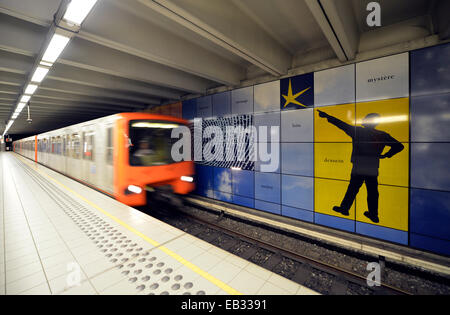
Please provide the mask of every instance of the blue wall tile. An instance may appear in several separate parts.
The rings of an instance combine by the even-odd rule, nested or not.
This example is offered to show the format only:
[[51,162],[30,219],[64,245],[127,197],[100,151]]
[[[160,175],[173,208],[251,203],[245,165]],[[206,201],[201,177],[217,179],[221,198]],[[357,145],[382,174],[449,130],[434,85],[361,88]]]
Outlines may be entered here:
[[[281,128],[281,119],[280,112],[273,113],[262,113],[254,115],[254,125],[257,130],[257,141],[262,142],[271,142],[273,137],[275,141],[273,142],[279,142],[280,138]],[[264,134],[260,128],[262,126],[266,126],[267,128]],[[278,127],[278,131],[274,128],[271,127]],[[264,141],[263,137],[267,138]]]
[[196,193],[200,195],[209,197],[213,198],[213,167],[205,166],[197,164],[195,164],[197,182],[196,180]]
[[282,205],[282,215],[284,216],[293,218],[309,222],[313,222],[314,218],[314,212],[302,209],[295,208]]
[[363,61],[356,64],[356,102],[362,102],[388,99],[409,97],[409,52]]
[[212,95],[213,112],[213,116],[220,117],[231,115],[232,111],[231,110],[231,91],[226,91],[228,92],[224,92]]
[[279,174],[255,172],[255,198],[260,200],[280,204],[280,195],[281,194],[280,187],[280,176]]
[[232,181],[231,170],[226,168],[222,168],[214,167],[214,187],[213,185],[214,190],[231,194],[232,192]]
[[314,143],[284,143],[281,145],[282,173],[285,174],[297,175],[310,176],[314,176],[314,169],[313,171],[314,164]]
[[450,192],[442,192],[427,190],[415,189],[411,189],[410,214],[410,232],[426,235],[433,237],[450,240],[450,228],[449,224],[450,220]]
[[313,211],[314,207],[314,179],[310,177],[293,176],[287,175],[282,175],[282,204],[285,205],[297,208],[300,208]]
[[231,91],[232,107],[232,114],[236,115],[239,114],[249,114],[253,113],[253,86],[249,87],[248,87],[235,90]]
[[187,120],[191,120],[195,118],[196,116],[196,99],[189,99],[191,100],[183,101],[182,104],[182,118]]
[[450,142],[450,93],[445,94],[421,96],[413,97],[411,100],[411,142]]
[[280,111],[280,97],[279,99],[280,91],[280,80],[275,81],[257,85],[254,88],[254,112]]
[[323,214],[316,212],[315,211],[314,219],[316,224],[318,224],[323,225],[342,230],[350,232],[354,232],[355,230],[355,221],[337,217]]
[[254,199],[240,196],[238,195],[233,195],[233,203],[242,206],[252,208],[254,208]]
[[356,222],[356,233],[372,237],[389,241],[406,245],[408,244],[408,232],[403,231],[375,225],[365,223],[361,222]]
[[284,111],[281,114],[281,136],[282,142],[313,142],[313,109],[304,109],[306,110]]
[[[264,170],[260,167],[263,165],[271,166],[272,170],[267,170],[267,168],[263,171],[266,173],[280,173],[281,167],[281,158],[280,154],[281,146],[279,143],[257,143],[258,149],[258,155],[255,162],[255,171],[261,172]],[[267,162],[263,162],[260,153],[260,149],[262,153],[267,151],[270,156],[271,160]]]
[[281,206],[278,204],[271,203],[258,200],[255,200],[255,208],[259,210],[263,210],[264,211],[276,214],[281,214]]
[[[314,73],[307,73],[309,74],[300,75],[288,78],[282,79],[280,82],[280,104],[281,110],[288,110],[303,109],[307,107],[314,107]],[[289,94],[294,95],[299,94],[297,93],[303,92],[294,100],[303,105],[296,104],[292,102],[289,102],[286,98]],[[291,82],[291,89],[289,92],[289,86]]]
[[417,188],[425,188],[430,189],[450,191],[449,161],[450,159],[450,143],[411,143],[411,186]]
[[331,105],[352,103],[355,102],[355,65],[351,64],[314,73],[315,107],[326,106]]
[[201,97],[197,99],[196,113],[196,117],[207,118],[212,117],[212,97],[210,96],[204,96],[206,97]]
[[448,62],[450,59],[450,44],[447,44],[431,47],[410,52],[411,64],[411,95],[438,94],[450,92],[450,63]]
[[438,253],[445,255],[450,256],[450,242],[448,241],[438,239],[412,233],[410,233],[410,246],[421,249]]
[[223,192],[218,191],[214,191],[214,199],[222,201],[231,203],[232,201],[233,203],[233,196],[231,194]]
[[254,198],[254,171],[238,170],[231,170],[232,178],[232,186],[233,194],[251,198]]

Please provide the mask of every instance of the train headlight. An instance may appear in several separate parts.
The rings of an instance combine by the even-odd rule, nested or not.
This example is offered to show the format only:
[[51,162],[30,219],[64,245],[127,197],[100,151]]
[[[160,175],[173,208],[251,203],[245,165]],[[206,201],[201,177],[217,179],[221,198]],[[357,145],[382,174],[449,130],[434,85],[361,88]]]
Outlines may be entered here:
[[181,176],[180,180],[181,178],[181,180],[186,182],[190,182],[190,183],[194,181],[194,178],[191,176]]
[[129,185],[127,188],[127,190],[131,192],[136,194],[140,194],[142,192],[142,188],[138,186],[133,185]]

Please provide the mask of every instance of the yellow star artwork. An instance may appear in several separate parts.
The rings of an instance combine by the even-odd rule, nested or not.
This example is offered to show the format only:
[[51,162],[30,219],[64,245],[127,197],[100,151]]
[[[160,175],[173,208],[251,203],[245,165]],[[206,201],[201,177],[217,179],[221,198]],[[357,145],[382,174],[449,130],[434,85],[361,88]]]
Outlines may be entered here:
[[282,95],[286,102],[283,107],[284,108],[288,105],[292,103],[303,107],[307,107],[307,106],[297,101],[296,99],[310,89],[312,87],[309,87],[301,91],[294,95],[293,96],[291,80],[290,78],[289,80],[288,95]]

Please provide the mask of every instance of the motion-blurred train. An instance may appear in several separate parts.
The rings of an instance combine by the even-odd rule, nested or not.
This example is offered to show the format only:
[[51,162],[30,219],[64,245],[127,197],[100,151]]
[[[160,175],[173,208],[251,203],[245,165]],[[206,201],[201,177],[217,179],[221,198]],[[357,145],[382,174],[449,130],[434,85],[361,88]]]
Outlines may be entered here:
[[182,125],[187,125],[187,121],[174,117],[144,113],[121,113],[55,130],[20,140],[14,142],[14,151],[24,156],[107,194],[121,202],[131,206],[141,206],[147,204],[147,191],[156,191],[166,195],[175,194],[185,195],[194,189],[194,165],[192,161],[175,162],[172,158],[171,151],[172,144],[179,139],[171,139],[172,130]]

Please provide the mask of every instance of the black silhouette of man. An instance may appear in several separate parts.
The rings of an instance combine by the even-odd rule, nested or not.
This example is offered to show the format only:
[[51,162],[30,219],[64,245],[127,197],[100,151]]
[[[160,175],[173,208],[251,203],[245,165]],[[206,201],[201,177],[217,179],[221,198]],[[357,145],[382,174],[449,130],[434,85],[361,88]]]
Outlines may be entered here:
[[[364,212],[365,216],[375,223],[379,223],[378,212],[378,203],[379,195],[378,191],[379,159],[390,158],[404,149],[403,145],[386,132],[375,129],[381,116],[375,113],[368,114],[362,121],[362,127],[354,126],[348,124],[322,111],[318,110],[320,118],[326,118],[329,122],[345,132],[349,136],[352,138],[353,147],[351,159],[353,166],[349,185],[340,206],[333,207],[333,210],[344,215],[349,215],[349,210],[353,203],[363,183],[366,183],[367,193],[368,211]],[[382,155],[385,146],[389,146],[390,150]]]

